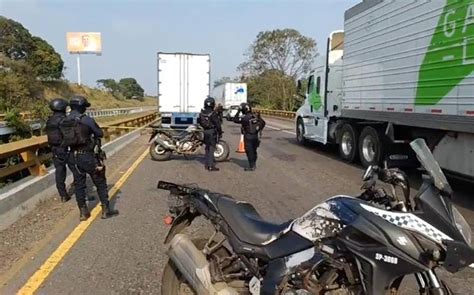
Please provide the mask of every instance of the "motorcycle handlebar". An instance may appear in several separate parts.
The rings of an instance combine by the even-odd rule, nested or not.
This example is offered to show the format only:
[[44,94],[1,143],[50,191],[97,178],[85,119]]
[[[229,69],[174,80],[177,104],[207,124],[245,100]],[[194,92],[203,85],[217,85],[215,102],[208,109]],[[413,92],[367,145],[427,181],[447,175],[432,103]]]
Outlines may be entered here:
[[157,187],[159,189],[170,191],[173,194],[180,195],[184,195],[192,193],[196,191],[196,188],[193,188],[186,186],[164,181],[159,181]]

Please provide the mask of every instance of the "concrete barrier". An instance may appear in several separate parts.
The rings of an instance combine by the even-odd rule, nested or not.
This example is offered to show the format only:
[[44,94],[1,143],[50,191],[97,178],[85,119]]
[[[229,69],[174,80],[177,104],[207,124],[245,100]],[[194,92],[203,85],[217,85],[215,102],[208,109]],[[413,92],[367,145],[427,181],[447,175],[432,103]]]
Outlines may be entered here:
[[[58,195],[55,185],[54,167],[49,169],[47,174],[43,176],[28,177],[6,187],[0,190],[0,230],[7,228],[17,220],[31,211],[42,201]],[[145,127],[142,127],[113,140],[104,145],[103,149],[109,157],[117,152],[140,136],[140,132]],[[72,176],[69,170],[66,183],[72,183]]]

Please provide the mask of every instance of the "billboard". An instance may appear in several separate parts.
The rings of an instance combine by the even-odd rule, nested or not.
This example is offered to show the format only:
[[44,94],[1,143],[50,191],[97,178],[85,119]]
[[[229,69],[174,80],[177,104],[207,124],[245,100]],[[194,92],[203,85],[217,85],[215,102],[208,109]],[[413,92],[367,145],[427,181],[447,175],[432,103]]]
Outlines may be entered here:
[[100,55],[102,51],[101,44],[101,33],[95,32],[67,32],[67,48],[69,53],[92,54],[96,54]]

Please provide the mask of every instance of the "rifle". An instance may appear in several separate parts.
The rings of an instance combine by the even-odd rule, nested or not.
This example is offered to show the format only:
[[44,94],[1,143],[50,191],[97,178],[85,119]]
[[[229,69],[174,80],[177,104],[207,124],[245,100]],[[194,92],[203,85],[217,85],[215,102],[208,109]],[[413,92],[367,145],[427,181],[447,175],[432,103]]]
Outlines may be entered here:
[[107,158],[106,153],[102,150],[101,139],[99,138],[95,138],[94,143],[95,143],[94,148],[94,152],[98,165],[97,169],[100,171],[102,171],[105,167],[105,163],[104,163]]

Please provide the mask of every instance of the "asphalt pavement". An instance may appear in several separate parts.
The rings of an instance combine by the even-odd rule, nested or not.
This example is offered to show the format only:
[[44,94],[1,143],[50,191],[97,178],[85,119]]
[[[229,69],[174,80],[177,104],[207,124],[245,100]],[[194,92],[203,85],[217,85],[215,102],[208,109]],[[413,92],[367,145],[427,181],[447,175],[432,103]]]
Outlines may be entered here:
[[[120,216],[107,220],[96,219],[39,289],[38,294],[160,294],[160,283],[162,270],[167,260],[164,250],[163,241],[168,229],[163,220],[167,212],[167,193],[156,189],[157,181],[162,180],[180,183],[195,183],[204,188],[231,195],[238,199],[251,202],[264,217],[277,222],[281,222],[300,216],[320,202],[334,195],[359,195],[363,170],[358,164],[348,164],[339,160],[333,148],[316,145],[305,147],[298,145],[295,140],[293,122],[268,119],[260,148],[256,172],[242,171],[246,164],[245,155],[235,153],[240,135],[239,126],[226,123],[224,138],[231,146],[230,161],[218,164],[219,172],[205,172],[201,156],[185,158],[177,155],[171,161],[155,162],[147,157],[121,188],[115,205],[120,211]],[[441,273],[457,294],[474,294],[471,288],[474,284],[474,270],[468,269],[455,275]],[[472,227],[474,223],[474,213],[469,196],[470,184],[455,185],[456,202]],[[21,287],[38,266],[25,263],[22,275],[14,276],[0,290],[0,294],[13,294]],[[210,228],[203,220],[199,220],[192,228],[192,236],[209,236]],[[129,158],[147,148],[145,139],[141,138],[135,144],[134,153],[130,152]],[[413,180],[415,188],[420,183],[415,173]],[[49,248],[53,249],[60,241],[50,242]],[[411,294],[410,282],[404,294]],[[63,229],[62,237],[71,227]]]

